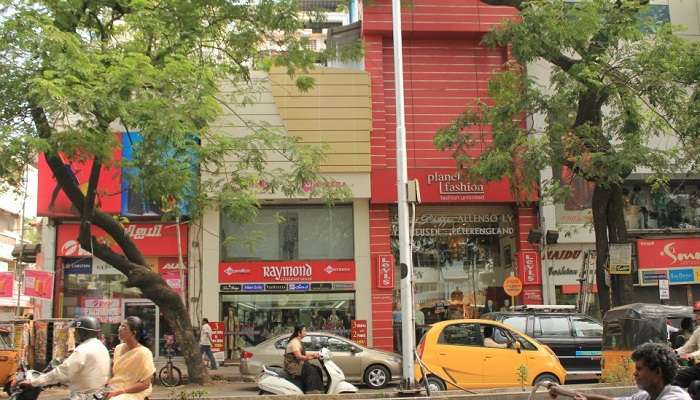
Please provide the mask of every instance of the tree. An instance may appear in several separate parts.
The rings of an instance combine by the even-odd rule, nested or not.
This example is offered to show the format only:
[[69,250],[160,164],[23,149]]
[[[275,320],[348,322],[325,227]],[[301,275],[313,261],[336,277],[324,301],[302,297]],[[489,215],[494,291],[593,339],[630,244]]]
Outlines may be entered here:
[[[252,2],[177,0],[0,0],[0,68],[3,78],[0,84],[0,183],[16,186],[23,167],[42,151],[53,174],[80,217],[80,245],[127,276],[126,286],[139,288],[143,295],[159,306],[167,323],[175,329],[192,382],[202,383],[207,380],[186,306],[157,273],[150,271],[141,252],[127,234],[120,220],[103,212],[97,199],[97,184],[104,167],[137,167],[139,172],[129,178],[143,189],[146,199],[168,210],[164,218],[181,217],[180,204],[187,204],[190,217],[196,218],[208,207],[217,206],[231,217],[246,220],[254,217],[259,206],[255,196],[264,189],[290,195],[298,193],[303,184],[324,181],[318,170],[324,149],[302,146],[293,138],[260,126],[244,137],[230,137],[210,127],[223,108],[250,98],[246,90],[251,66],[285,66],[290,74],[306,71],[315,59],[295,33],[303,25],[294,0],[263,0]],[[135,146],[134,159],[123,166],[112,157],[119,145],[114,131],[138,131],[143,140]],[[91,166],[87,188],[80,188],[74,181],[67,163],[80,160]],[[120,249],[115,251],[91,235],[91,225],[103,229]],[[265,161],[272,156],[287,162],[288,168],[271,168]],[[219,91],[223,84],[243,89],[229,96]],[[332,185],[316,184],[327,192],[312,195],[333,197]],[[300,75],[297,80],[299,87],[309,87],[314,81]],[[259,51],[266,47],[277,55],[271,59]]]
[[[622,183],[629,174],[640,168],[648,168],[655,172],[653,184],[657,187],[663,186],[671,172],[695,173],[698,169],[700,126],[700,48],[677,36],[673,27],[656,23],[646,2],[623,0],[583,0],[575,2],[560,0],[481,0],[491,5],[516,7],[519,20],[506,22],[486,35],[483,42],[491,46],[509,46],[515,60],[506,64],[489,82],[488,91],[490,99],[472,105],[452,123],[437,133],[434,142],[439,149],[452,151],[459,167],[471,178],[491,181],[509,177],[514,193],[522,194],[538,188],[541,169],[551,167],[556,171],[567,167],[572,174],[594,185],[592,208],[597,255],[596,272],[600,305],[603,312],[610,308],[610,293],[606,285],[605,273],[610,243],[628,243],[628,236],[623,213]],[[631,276],[612,277],[613,305],[625,304],[630,298]],[[551,181],[541,186],[542,194],[560,201],[568,195],[569,189]],[[542,82],[529,77],[526,69],[530,66],[543,66],[551,72]],[[546,124],[538,132],[532,124],[533,118],[542,118]],[[486,148],[477,156],[473,156],[476,146]]]

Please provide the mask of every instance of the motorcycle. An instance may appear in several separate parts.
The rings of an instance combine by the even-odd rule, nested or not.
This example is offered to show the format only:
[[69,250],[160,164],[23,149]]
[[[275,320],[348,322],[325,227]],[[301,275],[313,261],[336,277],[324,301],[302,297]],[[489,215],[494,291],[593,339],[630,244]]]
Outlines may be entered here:
[[[268,394],[283,395],[303,395],[304,393],[299,382],[281,368],[269,367],[263,366],[263,371],[257,381],[260,395]],[[342,370],[331,360],[332,356],[330,351],[324,347],[319,353],[319,362],[323,372],[327,378],[324,387],[324,394],[355,393],[359,389],[345,380],[345,376]]]
[[21,362],[18,370],[15,374],[15,376],[12,382],[10,394],[10,400],[36,400],[44,389],[39,387],[30,387],[22,386],[20,383],[32,377],[37,377],[42,374],[39,371],[28,369],[25,363]]

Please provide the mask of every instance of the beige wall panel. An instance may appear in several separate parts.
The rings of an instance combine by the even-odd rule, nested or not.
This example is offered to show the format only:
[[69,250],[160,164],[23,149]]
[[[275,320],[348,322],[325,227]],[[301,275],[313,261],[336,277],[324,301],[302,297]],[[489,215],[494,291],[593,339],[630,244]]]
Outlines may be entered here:
[[358,172],[367,172],[367,173],[371,172],[371,167],[368,165],[344,166],[326,165],[322,165],[320,169],[322,173],[335,173]]
[[283,86],[273,85],[272,92],[275,97],[280,96],[331,96],[335,97],[342,96],[366,96],[369,101],[370,91],[370,85],[316,85],[307,92],[302,92],[297,89],[296,86]]
[[369,120],[337,119],[339,120],[292,120],[286,121],[286,126],[289,131],[309,130],[310,131],[314,130],[327,131],[336,129],[351,130],[365,130],[369,131],[371,123],[371,121]]
[[369,143],[369,133],[366,131],[354,131],[330,130],[328,131],[288,131],[289,135],[298,137],[307,142],[332,142],[336,141],[341,142],[365,142]]
[[368,107],[360,108],[296,108],[284,108],[280,107],[279,112],[284,121],[308,119],[310,120],[315,119],[327,120],[325,119],[362,119],[371,120],[371,111]]
[[[312,73],[305,75],[312,77],[315,85],[369,85],[370,83],[367,74],[355,72],[354,74],[320,73]],[[296,86],[296,77],[291,78],[287,75],[271,74],[270,79],[273,85]]]
[[362,107],[369,108],[369,99],[365,96],[326,96],[322,97],[314,96],[305,96],[301,97],[297,96],[279,96],[274,99],[280,108],[297,107],[312,107],[335,108],[347,108]]

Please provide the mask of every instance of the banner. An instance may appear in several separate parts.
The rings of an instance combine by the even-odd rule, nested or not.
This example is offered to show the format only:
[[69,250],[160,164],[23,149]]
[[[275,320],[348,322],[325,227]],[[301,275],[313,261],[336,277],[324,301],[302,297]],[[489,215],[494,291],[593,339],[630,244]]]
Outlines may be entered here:
[[120,298],[115,298],[109,299],[85,297],[86,298],[81,298],[81,306],[84,311],[84,315],[95,317],[102,323],[120,323],[122,318],[122,302]]
[[376,288],[381,289],[393,289],[394,287],[395,263],[393,254],[386,254],[384,255],[378,255],[376,263],[377,273]]
[[250,283],[305,282],[309,281],[322,282],[345,281],[355,281],[355,260],[310,260],[308,261],[277,261],[255,262],[223,262],[219,264],[219,283]]
[[[178,256],[178,250],[177,235],[175,223],[135,223],[133,224],[125,224],[125,230],[145,257],[170,256]],[[66,257],[82,257],[91,255],[87,250],[82,249],[77,239],[79,234],[79,224],[66,223],[58,226],[57,231],[57,256]],[[111,237],[101,229],[93,225],[90,232],[100,241],[110,246],[114,251],[118,251],[118,247]],[[180,224],[180,245],[183,256],[187,254],[188,232],[188,225]]]
[[362,346],[367,346],[367,320],[351,320],[351,326],[350,339],[356,343]]
[[54,281],[53,276],[54,276],[53,272],[37,270],[25,270],[23,287],[24,295],[34,297],[45,299],[52,299],[53,295],[53,285]]
[[682,238],[684,239],[641,239],[637,240],[637,256],[639,269],[655,269],[700,267],[700,239]]
[[212,330],[212,334],[211,339],[212,342],[211,349],[217,361],[223,361],[225,358],[225,326],[224,322],[218,322],[210,321],[209,324]]
[[518,254],[518,264],[519,276],[524,285],[540,285],[542,282],[540,255],[538,251],[520,251]]
[[0,272],[0,298],[13,298],[14,294],[13,289],[14,291],[15,276],[13,272]]

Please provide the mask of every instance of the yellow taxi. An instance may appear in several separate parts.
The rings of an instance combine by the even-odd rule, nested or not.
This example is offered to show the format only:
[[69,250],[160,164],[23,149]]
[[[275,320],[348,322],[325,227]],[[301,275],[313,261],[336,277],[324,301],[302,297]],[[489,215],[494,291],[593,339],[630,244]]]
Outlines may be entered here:
[[[463,388],[486,388],[533,385],[546,380],[557,383],[565,383],[566,372],[553,351],[548,347],[510,327],[494,321],[475,319],[446,320],[432,325],[422,338],[418,346],[418,354],[423,363],[428,384],[431,390],[437,391],[455,388],[455,384]],[[416,363],[415,368],[417,381],[423,380],[420,366]]]

